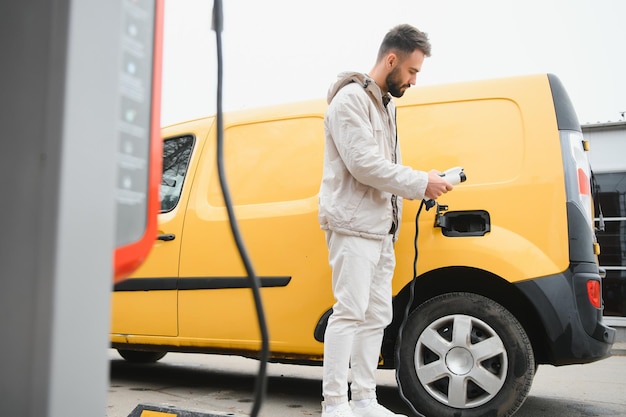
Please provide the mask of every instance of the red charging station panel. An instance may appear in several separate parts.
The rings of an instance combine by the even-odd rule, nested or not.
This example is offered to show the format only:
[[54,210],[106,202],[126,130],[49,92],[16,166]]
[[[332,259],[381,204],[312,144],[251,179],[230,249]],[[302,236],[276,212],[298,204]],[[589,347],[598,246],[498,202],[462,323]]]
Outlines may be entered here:
[[116,194],[116,233],[114,259],[114,283],[124,280],[142,264],[153,246],[157,232],[157,216],[160,209],[159,192],[162,169],[162,141],[160,131],[162,58],[163,30],[163,0],[123,0],[123,23],[120,48],[121,56],[119,71],[119,81],[120,109],[118,123],[117,171]]

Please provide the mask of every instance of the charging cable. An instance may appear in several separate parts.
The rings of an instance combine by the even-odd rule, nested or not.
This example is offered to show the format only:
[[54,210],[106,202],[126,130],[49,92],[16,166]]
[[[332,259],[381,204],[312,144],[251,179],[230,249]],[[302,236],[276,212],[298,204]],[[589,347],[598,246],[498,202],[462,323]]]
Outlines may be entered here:
[[[407,319],[412,305],[414,301],[414,289],[417,278],[418,243],[419,222],[418,224],[419,217],[424,207],[428,210],[434,205],[436,204],[434,200],[423,199],[420,204],[415,217],[414,251],[413,270],[413,276],[409,288],[409,299],[406,305],[403,317],[398,332],[396,350],[395,366],[398,367],[400,363],[400,349],[402,345],[402,336]],[[396,379],[399,390],[399,394],[406,404],[408,404],[413,412],[418,416],[423,416],[415,408],[411,402],[405,397],[397,370],[396,372]],[[431,204],[427,202],[433,202]]]
[[[418,250],[419,217],[424,207],[427,211],[435,205],[440,206],[433,199],[423,199],[420,204],[415,217],[414,249],[413,272],[413,276],[409,288],[409,299],[406,305],[403,317],[398,332],[396,348],[395,366],[398,367],[400,362],[400,350],[402,343],[402,336],[406,322],[414,300],[414,289],[418,276],[417,272]],[[454,167],[439,175],[454,185],[465,182],[466,176],[462,167]],[[409,405],[412,411],[418,416],[423,416],[415,408],[411,402],[407,399],[403,392],[401,383],[399,379],[398,372],[396,372],[396,379],[400,395],[404,402]],[[438,207],[437,212],[440,212]]]
[[250,281],[255,303],[256,311],[259,324],[262,342],[260,358],[260,365],[255,387],[255,397],[250,417],[257,417],[265,396],[267,384],[267,364],[269,357],[269,338],[260,291],[260,282],[255,273],[241,237],[234,212],[229,190],[226,182],[223,161],[223,122],[222,93],[223,67],[221,34],[223,27],[223,12],[221,0],[214,0],[212,28],[216,33],[218,78],[217,83],[217,110],[216,114],[217,132],[217,158],[218,174],[221,188],[231,227],[231,231]]

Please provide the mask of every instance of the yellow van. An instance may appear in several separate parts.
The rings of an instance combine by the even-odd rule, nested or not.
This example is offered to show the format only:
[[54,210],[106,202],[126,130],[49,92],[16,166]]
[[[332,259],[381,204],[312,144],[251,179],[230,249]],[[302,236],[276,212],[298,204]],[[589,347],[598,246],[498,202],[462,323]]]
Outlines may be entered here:
[[[463,167],[469,180],[439,199],[437,206],[416,216],[420,201],[405,201],[401,235],[396,245],[397,267],[394,282],[394,320],[385,333],[379,366],[396,369],[401,393],[415,410],[429,416],[508,416],[520,406],[529,391],[537,364],[567,365],[594,361],[608,356],[615,331],[602,323],[601,272],[596,261],[599,249],[594,236],[591,175],[580,125],[564,87],[555,75],[538,75],[414,88],[397,101],[397,117],[404,163],[419,169]],[[128,361],[154,362],[168,352],[200,352],[259,357],[260,334],[250,285],[232,236],[216,170],[216,124],[213,116],[164,128],[163,171],[158,236],[148,259],[130,278],[115,285],[112,301],[111,345]],[[323,358],[323,334],[333,301],[325,240],[317,219],[317,197],[322,173],[324,100],[229,113],[224,116],[224,164],[239,228],[262,287],[261,292],[269,332],[271,361],[320,365]],[[413,249],[417,225],[419,257]]]

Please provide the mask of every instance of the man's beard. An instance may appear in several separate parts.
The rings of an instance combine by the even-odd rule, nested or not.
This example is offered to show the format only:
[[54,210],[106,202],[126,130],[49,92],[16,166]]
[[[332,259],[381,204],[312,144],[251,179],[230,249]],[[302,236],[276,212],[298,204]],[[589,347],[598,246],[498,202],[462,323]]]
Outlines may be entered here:
[[[398,77],[396,77],[398,73],[397,68],[395,68],[386,76],[386,82],[389,93],[394,97],[398,98],[403,96],[404,93],[409,86],[408,85],[404,85],[400,82],[398,82]],[[405,87],[404,89],[401,87]]]

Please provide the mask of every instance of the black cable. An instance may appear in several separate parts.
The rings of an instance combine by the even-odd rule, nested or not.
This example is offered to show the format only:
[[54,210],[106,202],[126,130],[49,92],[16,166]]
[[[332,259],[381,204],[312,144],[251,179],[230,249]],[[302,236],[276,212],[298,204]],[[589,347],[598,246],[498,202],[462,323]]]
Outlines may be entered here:
[[[402,332],[403,334],[405,324],[408,318],[409,312],[414,300],[414,288],[417,277],[418,243],[418,238],[419,226],[418,221],[422,210],[426,205],[426,201],[422,200],[416,214],[415,221],[414,250],[413,277],[409,289],[409,299],[406,305],[403,318],[400,325],[397,338],[396,359],[395,367],[398,367],[400,363],[400,353],[402,342]],[[411,402],[407,399],[403,392],[401,383],[400,382],[398,372],[396,372],[396,379],[400,395],[407,405],[408,404],[414,413],[419,416],[423,416],[415,408]]]
[[223,124],[222,91],[223,66],[221,32],[223,27],[223,13],[221,0],[214,0],[213,11],[213,29],[216,33],[218,77],[217,84],[217,109],[216,113],[217,129],[217,158],[218,174],[221,188],[231,227],[231,231],[250,281],[256,308],[262,342],[259,370],[255,386],[255,397],[251,417],[257,416],[266,393],[267,379],[266,373],[269,356],[269,338],[260,291],[260,282],[255,273],[241,237],[234,212],[229,190],[226,182],[223,161]]

